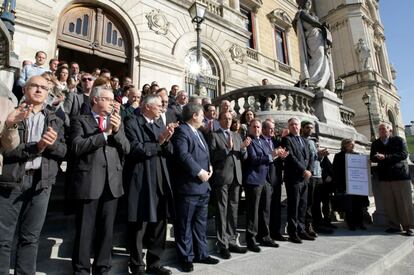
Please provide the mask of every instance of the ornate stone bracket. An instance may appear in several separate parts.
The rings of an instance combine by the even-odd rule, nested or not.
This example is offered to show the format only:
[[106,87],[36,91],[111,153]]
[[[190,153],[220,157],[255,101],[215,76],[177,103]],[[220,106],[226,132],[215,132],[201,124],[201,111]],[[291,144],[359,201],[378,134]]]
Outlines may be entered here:
[[287,31],[291,28],[292,24],[291,26],[292,19],[289,16],[284,10],[280,9],[276,9],[267,15],[267,16],[271,23],[284,29]]
[[235,61],[236,64],[241,64],[244,62],[244,58],[246,54],[244,52],[243,48],[236,44],[233,44],[229,50],[229,51],[231,55],[232,60]]
[[149,13],[145,14],[148,21],[148,27],[157,34],[160,35],[165,35],[168,33],[170,25],[165,15],[158,9],[157,10],[153,10]]

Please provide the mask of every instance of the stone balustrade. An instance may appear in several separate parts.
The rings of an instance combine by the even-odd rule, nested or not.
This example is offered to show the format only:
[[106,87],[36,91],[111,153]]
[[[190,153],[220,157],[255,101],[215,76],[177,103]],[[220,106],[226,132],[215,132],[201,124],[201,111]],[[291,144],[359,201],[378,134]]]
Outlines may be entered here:
[[268,85],[264,86],[258,86],[239,89],[225,94],[218,97],[213,100],[213,104],[219,105],[222,100],[229,100],[231,103],[234,111],[239,115],[246,109],[251,109],[255,111],[271,112],[273,114],[284,113],[288,112],[294,115],[296,112],[298,116],[314,116],[314,109],[312,105],[314,95],[313,93],[300,88],[277,85]]
[[206,5],[208,11],[221,17],[223,16],[223,4],[216,2],[218,1],[208,0],[197,0],[201,3],[205,5]]
[[350,126],[354,126],[353,117],[354,119],[355,114],[354,110],[343,105],[339,107],[340,111],[341,121],[346,125]]

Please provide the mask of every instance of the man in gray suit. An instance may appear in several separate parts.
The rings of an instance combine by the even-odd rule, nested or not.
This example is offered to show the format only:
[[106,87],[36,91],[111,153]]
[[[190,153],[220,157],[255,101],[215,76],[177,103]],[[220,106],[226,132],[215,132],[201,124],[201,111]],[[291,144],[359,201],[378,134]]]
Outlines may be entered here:
[[[73,165],[73,176],[69,191],[70,197],[75,200],[76,212],[76,234],[72,262],[74,274],[90,274],[90,267],[91,247],[95,247],[94,252],[93,274],[108,274],[111,267],[111,255],[113,232],[113,227],[117,205],[117,199],[123,194],[122,179],[122,172],[123,156],[129,153],[130,145],[124,133],[119,112],[119,105],[114,109],[114,95],[111,89],[103,86],[99,86],[94,88],[91,94],[91,113],[78,116],[71,120],[72,151],[75,157]],[[95,246],[92,245],[95,240]]]
[[82,106],[84,103],[89,106],[90,99],[90,95],[93,87],[94,79],[92,75],[88,73],[83,73],[81,79],[81,85],[82,89],[81,91],[71,92],[66,96],[63,106],[66,114],[70,119],[75,116],[81,115]]
[[242,182],[241,160],[246,156],[246,148],[252,140],[248,137],[243,143],[240,135],[230,130],[233,116],[230,112],[224,112],[219,114],[219,120],[220,128],[211,133],[209,140],[210,148],[210,154],[214,172],[211,182],[216,199],[218,212],[216,216],[217,247],[222,258],[227,259],[231,258],[230,252],[239,253],[246,253],[247,249],[239,246],[237,243],[237,224],[239,197],[240,186]]

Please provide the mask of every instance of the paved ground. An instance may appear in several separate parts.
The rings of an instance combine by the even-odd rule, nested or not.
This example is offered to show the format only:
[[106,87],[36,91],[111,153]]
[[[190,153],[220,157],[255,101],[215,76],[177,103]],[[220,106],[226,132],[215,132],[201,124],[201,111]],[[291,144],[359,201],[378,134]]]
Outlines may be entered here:
[[[191,274],[220,274],[224,275],[237,274],[251,275],[307,274],[414,274],[414,264],[412,260],[414,256],[414,237],[410,238],[398,234],[392,235],[385,234],[382,229],[370,226],[367,231],[356,231],[352,232],[343,227],[342,223],[337,223],[339,229],[332,235],[320,235],[316,241],[307,241],[302,244],[295,244],[287,242],[280,243],[280,248],[263,248],[261,253],[255,253],[251,252],[241,255],[234,254],[230,260],[222,260],[218,265],[210,266],[195,264],[195,271]],[[63,275],[71,275],[71,254],[74,232],[74,217],[65,217],[59,215],[48,217],[42,236],[38,258],[38,274]],[[127,274],[127,266],[128,256],[126,252],[124,235],[125,227],[118,223],[116,233],[114,248],[113,269],[111,273],[115,275]],[[175,251],[171,241],[165,257],[165,264],[171,268],[174,274],[180,273],[175,262]],[[210,237],[209,244],[214,256],[214,239]],[[240,240],[243,244],[243,232]],[[211,225],[209,231],[213,230]]]

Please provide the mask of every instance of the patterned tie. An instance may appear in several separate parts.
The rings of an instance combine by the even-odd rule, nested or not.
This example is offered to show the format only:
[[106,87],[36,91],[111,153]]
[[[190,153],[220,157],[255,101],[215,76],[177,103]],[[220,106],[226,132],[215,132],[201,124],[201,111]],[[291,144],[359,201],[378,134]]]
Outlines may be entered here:
[[103,116],[99,116],[98,119],[98,126],[101,132],[104,132],[105,128],[104,130],[104,118]]

